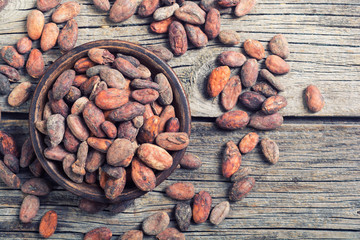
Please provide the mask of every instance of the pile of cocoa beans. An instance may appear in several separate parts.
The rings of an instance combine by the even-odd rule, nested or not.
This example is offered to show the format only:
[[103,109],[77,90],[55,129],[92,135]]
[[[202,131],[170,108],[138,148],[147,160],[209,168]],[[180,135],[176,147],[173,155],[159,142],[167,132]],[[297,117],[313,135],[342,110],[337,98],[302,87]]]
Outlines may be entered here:
[[138,7],[137,0],[117,0],[111,8],[109,0],[93,0],[95,7],[102,11],[109,11],[109,17],[111,21],[118,23],[126,20],[136,13],[142,17],[151,17],[155,20],[150,25],[151,31],[159,34],[168,33],[170,45],[173,52],[176,56],[184,55],[188,48],[188,40],[196,48],[206,47],[208,40],[218,37],[221,42],[228,45],[235,45],[240,43],[240,36],[236,31],[230,30],[220,31],[220,13],[231,13],[233,8],[235,17],[241,17],[249,13],[255,5],[256,0],[201,0],[199,4],[191,1],[177,0],[143,0]]
[[[51,49],[57,45],[63,53],[73,49],[77,41],[78,35],[78,25],[74,18],[80,13],[80,6],[76,1],[71,1],[60,4],[60,0],[37,0],[37,6],[38,10],[33,10],[28,14],[26,26],[28,36],[22,38],[17,42],[16,47],[12,46],[5,46],[1,48],[0,54],[2,58],[8,65],[0,65],[0,95],[8,95],[8,104],[13,107],[18,107],[28,100],[33,90],[32,84],[28,81],[19,83],[11,92],[10,81],[15,83],[20,81],[21,76],[18,70],[25,66],[27,73],[33,78],[38,79],[45,73],[45,65],[43,57],[43,53]],[[58,8],[52,13],[51,22],[45,24],[45,18],[43,13],[51,10],[56,7]],[[32,49],[33,41],[40,41],[40,49]],[[58,24],[66,23],[60,32]]]

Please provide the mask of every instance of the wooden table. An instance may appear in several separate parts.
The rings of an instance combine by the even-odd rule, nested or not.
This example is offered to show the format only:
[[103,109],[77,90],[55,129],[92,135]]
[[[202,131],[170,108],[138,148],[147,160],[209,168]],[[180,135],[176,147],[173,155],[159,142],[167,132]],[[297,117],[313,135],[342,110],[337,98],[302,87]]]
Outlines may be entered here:
[[[231,204],[231,212],[228,218],[217,227],[208,223],[197,225],[193,224],[185,234],[188,239],[360,239],[360,35],[360,0],[311,0],[307,1],[293,0],[258,0],[256,7],[249,15],[238,19],[226,14],[222,16],[222,29],[234,29],[239,32],[243,40],[250,38],[260,40],[265,46],[274,34],[284,33],[290,42],[291,54],[288,60],[292,68],[291,72],[281,78],[286,90],[283,94],[288,100],[288,106],[281,112],[285,117],[285,124],[277,131],[259,132],[261,137],[270,137],[278,143],[281,151],[279,163],[273,166],[266,164],[259,149],[244,156],[242,165],[252,167],[256,185],[250,194],[242,201]],[[169,63],[175,70],[188,94],[193,117],[191,141],[188,151],[200,156],[204,166],[194,171],[179,169],[167,180],[152,192],[136,200],[133,206],[118,215],[112,215],[107,211],[95,214],[86,214],[78,208],[78,197],[55,185],[49,196],[42,198],[39,212],[32,224],[21,224],[18,219],[19,207],[24,196],[21,191],[9,189],[0,181],[0,239],[39,239],[37,230],[41,216],[48,210],[58,211],[59,221],[56,233],[51,239],[81,239],[84,233],[94,228],[104,226],[109,227],[116,237],[131,229],[139,229],[144,218],[155,212],[162,210],[168,212],[171,218],[171,226],[176,226],[172,210],[177,202],[165,196],[164,190],[167,185],[180,181],[189,181],[195,184],[196,191],[207,190],[213,198],[213,205],[225,200],[231,183],[221,176],[220,164],[225,142],[231,140],[238,142],[250,129],[228,132],[222,131],[214,126],[214,118],[222,113],[217,99],[208,99],[204,93],[206,77],[214,66],[217,55],[226,49],[238,50],[239,46],[227,48],[215,39],[202,49],[191,48],[184,56],[175,58]],[[90,1],[81,0],[82,10],[76,19],[80,27],[78,45],[93,40],[111,38],[132,41],[145,46],[155,44],[169,45],[167,36],[149,33],[148,26],[151,19],[143,19],[135,16],[120,25],[107,21],[106,14],[96,11]],[[0,15],[0,46],[15,44],[18,39],[26,35],[25,25],[26,17],[30,10],[35,8],[35,1],[13,0]],[[28,134],[27,114],[29,103],[17,108],[10,107],[6,102],[6,97],[0,97],[0,106],[3,112],[0,128],[14,135],[20,146]],[[302,95],[305,87],[311,83],[317,85],[327,101],[323,110],[316,114],[309,113],[303,105]],[[46,66],[61,55],[56,48],[45,54]],[[19,177],[26,179],[31,176],[23,171]],[[49,20],[50,13],[46,13],[46,20]],[[38,81],[31,79],[35,86]],[[31,80],[24,77],[22,81]]]

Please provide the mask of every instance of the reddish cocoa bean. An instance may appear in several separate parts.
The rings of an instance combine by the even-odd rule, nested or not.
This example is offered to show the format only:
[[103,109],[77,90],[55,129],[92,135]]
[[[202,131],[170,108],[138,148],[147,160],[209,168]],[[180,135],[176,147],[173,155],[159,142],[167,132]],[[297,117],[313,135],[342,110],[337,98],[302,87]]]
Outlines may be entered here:
[[193,184],[189,182],[179,182],[171,185],[166,188],[166,194],[171,198],[177,200],[189,200],[193,198],[195,194],[195,189]]
[[56,23],[62,23],[71,20],[75,17],[80,13],[80,4],[74,1],[70,1],[60,5],[53,13],[52,16],[52,21]]
[[135,0],[129,0],[131,1],[123,0],[116,0],[116,2],[115,2],[110,10],[110,14],[109,16],[110,20],[116,23],[124,21],[131,17],[135,13],[137,6],[137,1]]
[[24,37],[20,39],[19,39],[17,43],[17,49],[18,53],[23,54],[24,54],[30,51],[32,47],[32,42],[29,37]]
[[283,108],[287,106],[287,102],[285,97],[278,95],[270,97],[263,102],[262,106],[262,110],[264,113],[269,115],[277,112]]
[[305,99],[305,101],[308,108],[311,112],[319,112],[324,107],[325,103],[324,99],[319,89],[314,85],[309,85],[305,90],[305,95],[304,93]]
[[158,83],[160,89],[159,92],[159,96],[158,100],[160,104],[164,105],[168,105],[172,103],[173,99],[173,92],[170,84],[168,79],[167,78],[163,73],[160,73],[155,76],[155,82]]
[[158,212],[154,214],[153,214],[146,218],[142,224],[142,229],[145,234],[150,235],[156,235],[165,230],[169,224],[170,220],[170,219],[167,213],[165,212]]
[[145,105],[153,102],[159,97],[159,92],[156,90],[148,88],[144,88],[146,89],[135,90],[131,93],[131,97],[135,100]]
[[188,47],[187,37],[186,32],[183,25],[179,22],[178,21],[174,21],[170,24],[169,29],[169,38],[171,49],[172,49],[174,54],[178,56],[182,55],[187,51]]
[[219,117],[216,119],[216,123],[220,128],[228,130],[242,129],[243,128],[248,124],[250,119],[247,113],[243,111],[239,110],[235,111],[231,111],[223,114]]
[[127,121],[132,119],[137,116],[143,115],[145,111],[145,106],[139,103],[135,102],[129,102],[116,109],[111,111],[109,115],[109,119],[112,121],[118,122],[119,121]]
[[57,225],[57,219],[58,217],[56,212],[52,210],[47,212],[46,212],[44,216],[42,218],[40,222],[39,228],[39,232],[42,237],[47,238],[48,238],[53,235],[56,229]]
[[115,125],[112,122],[106,121],[101,124],[101,127],[104,132],[108,137],[113,139],[114,138],[117,136],[117,129]]
[[225,154],[223,155],[222,166],[222,173],[225,178],[229,178],[240,168],[241,162],[241,155],[236,145],[233,141],[229,141],[226,145]]
[[207,14],[207,15],[205,23],[204,30],[209,39],[213,39],[217,37],[219,35],[220,31],[220,12],[215,8],[211,8]]
[[255,179],[251,177],[247,177],[242,180],[234,183],[231,188],[229,194],[229,199],[232,201],[239,201],[243,199],[251,190],[255,184]]
[[13,46],[3,46],[0,53],[3,60],[9,65],[13,67],[18,69],[23,67],[25,63],[25,61],[24,56],[19,54]]
[[[252,85],[252,90],[261,94],[265,96],[265,97],[269,97],[277,95],[277,91],[272,87],[268,84],[264,82],[259,82],[261,83],[258,83],[253,86]],[[261,75],[261,72],[260,73]]]
[[256,92],[248,91],[246,92],[244,92],[240,95],[239,100],[242,105],[251,110],[259,110],[266,99],[264,96]]
[[132,147],[132,143],[129,140],[125,139],[117,138],[112,144],[109,148],[107,152],[106,159],[108,164],[109,164],[116,167],[127,167],[130,163],[134,155],[135,151],[136,150]]
[[224,65],[231,67],[241,67],[246,61],[246,57],[242,53],[234,51],[224,51],[219,55],[218,59],[221,64]]
[[22,145],[20,161],[20,167],[24,168],[29,166],[30,164],[33,160],[35,156],[35,155],[31,141],[30,137],[28,137],[25,141],[23,145]]
[[112,54],[106,49],[97,48],[93,48],[88,51],[88,55],[90,59],[94,62],[98,64],[104,65],[105,64],[109,64],[113,62],[115,58],[116,57]]
[[222,91],[229,80],[230,76],[230,68],[227,66],[221,66],[216,68],[211,72],[211,73],[209,77],[207,87],[207,91],[210,97],[215,97],[220,94],[221,90]]
[[29,37],[33,40],[37,40],[40,38],[43,31],[45,19],[43,14],[41,11],[37,10],[33,10],[28,14],[27,19],[27,32]]
[[222,30],[218,35],[220,42],[226,45],[236,45],[240,43],[240,36],[236,31],[232,30]]
[[102,11],[105,11],[106,12],[110,10],[110,4],[109,0],[93,0],[94,6],[98,9]]
[[143,232],[140,230],[132,230],[128,231],[121,236],[121,239],[119,237],[119,240],[141,240],[143,239]]
[[175,11],[174,14],[178,19],[184,21],[184,22],[196,25],[201,25],[205,23],[205,16],[206,14],[196,3],[188,1],[185,1],[182,6]]
[[261,111],[259,111],[251,116],[249,124],[249,126],[259,130],[272,130],[277,128],[281,126],[283,122],[283,117],[278,113],[273,114],[271,115],[267,115],[265,114]]
[[140,78],[141,76],[141,72],[132,64],[128,61],[123,58],[119,58],[119,57],[115,59],[114,64],[115,68],[119,70],[122,74],[128,77],[133,79],[136,78]]
[[183,149],[187,147],[189,143],[189,138],[187,133],[181,132],[163,132],[165,133],[160,133],[156,138],[156,144],[161,147],[167,150],[172,151],[178,151]]
[[30,76],[34,78],[38,78],[42,76],[44,74],[45,70],[45,65],[44,61],[43,56],[40,50],[36,49],[33,49],[30,53],[26,64],[26,68],[27,72]]
[[98,227],[100,228],[96,228],[86,233],[83,239],[84,240],[101,240],[99,239],[104,240],[110,240],[112,236],[112,233],[110,229],[105,227]]
[[236,17],[241,17],[247,14],[252,10],[256,3],[256,0],[241,0],[237,6],[236,7],[234,12]]
[[222,7],[228,8],[229,7],[233,7],[239,4],[240,0],[218,0],[218,4]]
[[289,72],[290,71],[290,67],[288,63],[286,63],[283,59],[276,55],[272,55],[266,58],[265,64],[268,70],[269,69],[272,73],[277,74],[284,74]]
[[280,34],[278,34],[274,36],[269,43],[269,48],[272,53],[284,59],[288,58],[289,54],[290,54],[288,46],[288,43],[284,35]]
[[87,57],[83,57],[85,58],[81,58],[75,62],[74,67],[75,71],[79,73],[84,73],[90,68],[94,66],[96,64]]
[[134,125],[131,121],[125,121],[119,124],[117,137],[119,138],[123,138],[127,139],[132,142],[134,142],[136,139],[139,130]]
[[150,25],[150,28],[153,32],[161,34],[162,33],[167,33],[170,25],[175,19],[174,17],[169,17],[169,18],[159,21],[152,22]]
[[2,162],[4,161],[0,161],[0,179],[9,187],[13,189],[20,189],[21,186],[21,182],[19,178]]
[[82,113],[85,122],[90,131],[97,137],[101,138],[106,136],[104,132],[101,129],[101,125],[105,120],[104,114],[103,113],[100,109],[96,107],[94,103],[90,102],[86,103],[86,104]]
[[120,196],[125,186],[126,182],[126,172],[124,171],[122,176],[121,177],[117,179],[109,178],[106,182],[104,190],[106,198],[113,200]]
[[178,132],[180,129],[180,123],[178,118],[174,117],[171,118],[166,122],[165,129],[166,132]]
[[73,105],[71,109],[71,114],[73,114],[77,115],[81,114],[87,103],[88,101],[89,103],[89,99],[85,97],[82,97],[78,99],[73,103]]
[[143,143],[137,150],[137,155],[139,158],[141,160],[147,165],[152,168],[160,171],[168,169],[172,166],[173,162],[173,158],[172,157],[167,151],[160,147],[149,143]]
[[201,167],[202,165],[202,163],[201,159],[197,156],[193,154],[189,153],[185,153],[184,157],[181,159],[180,164],[181,167],[187,169],[197,169]]
[[140,129],[137,139],[140,143],[153,143],[159,132],[159,128],[160,118],[157,116],[153,116],[145,120],[143,125]]
[[60,4],[61,0],[37,0],[37,1],[36,5],[38,10],[45,12],[50,10],[54,8]]
[[83,141],[79,146],[77,153],[77,160],[71,165],[73,173],[78,174],[84,176],[86,173],[85,166],[88,153],[88,145],[86,141]]
[[249,133],[243,137],[239,144],[239,148],[241,152],[241,153],[245,154],[250,152],[251,151],[255,148],[259,141],[259,137],[257,133],[253,132],[251,132]]
[[4,155],[4,163],[9,169],[10,170],[14,173],[15,173],[15,174],[19,172],[19,159],[15,156],[11,154],[8,154]]
[[208,42],[208,38],[206,34],[200,29],[200,27],[189,24],[185,24],[185,28],[187,35],[187,36],[190,41],[195,47],[200,48],[206,46]]
[[45,196],[49,194],[51,190],[51,186],[49,182],[47,180],[40,178],[33,178],[28,180],[21,186],[21,190],[23,193],[30,194],[38,196]]
[[71,104],[72,103],[73,103],[78,99],[81,97],[81,93],[80,89],[74,86],[71,86],[69,91],[64,97],[65,101]]
[[176,228],[168,228],[166,229],[157,235],[156,234],[156,239],[159,240],[175,239],[178,240],[185,240],[185,235],[177,230]]
[[231,77],[229,81],[225,86],[221,94],[221,103],[224,109],[228,111],[232,109],[236,104],[241,93],[242,89],[240,78],[238,75]]
[[64,146],[66,150],[72,153],[76,153],[78,148],[78,145],[81,143],[77,139],[72,133],[70,129],[71,128],[66,128],[63,140]]
[[46,23],[41,38],[40,44],[41,48],[41,50],[45,52],[53,48],[56,44],[58,37],[60,31],[59,30],[58,26],[54,23]]
[[124,105],[129,102],[129,91],[125,90],[121,90],[116,88],[108,88],[110,89],[100,91],[95,98],[95,105],[104,110],[109,110],[116,109]]
[[17,157],[19,156],[19,153],[16,146],[14,138],[10,135],[5,132],[0,130],[0,153],[4,154],[2,155],[11,154]]
[[80,87],[82,83],[86,82],[88,79],[89,78],[85,75],[76,75],[74,81],[73,80],[73,85],[76,87]]
[[258,60],[260,60],[264,58],[265,56],[265,51],[263,46],[259,41],[251,39],[249,39],[244,42],[244,49],[247,54],[251,57],[255,58]]
[[138,8],[138,14],[143,17],[147,17],[153,14],[155,10],[159,7],[159,4],[160,0],[142,0],[142,1]]
[[152,169],[148,167],[144,164],[136,157],[133,158],[131,165],[131,177],[133,181],[138,188],[143,191],[152,191],[156,186],[156,177]]
[[88,145],[96,150],[100,152],[105,153],[109,150],[108,149],[112,143],[112,140],[102,138],[90,137],[87,140]]
[[23,223],[30,223],[37,214],[38,211],[40,206],[40,201],[38,197],[36,196],[31,195],[27,195],[23,200],[23,201],[21,205],[19,216],[20,221]]
[[164,132],[166,123],[169,119],[175,117],[175,110],[173,106],[171,105],[167,105],[161,113],[160,115],[159,132]]
[[78,26],[77,22],[73,19],[69,20],[60,32],[57,41],[61,52],[67,52],[74,48],[76,44],[78,36]]
[[47,148],[44,149],[44,156],[49,159],[57,161],[61,161],[63,160],[65,156],[69,154],[62,146],[58,145],[58,146]]
[[96,76],[91,77],[83,83],[81,84],[80,88],[81,92],[85,95],[90,95],[95,85],[99,83],[100,81],[100,77],[96,75]]
[[212,199],[209,193],[205,191],[200,191],[199,193],[195,195],[194,200],[193,207],[193,211],[192,213],[194,222],[198,224],[203,223],[206,221],[210,213],[212,201]]
[[20,80],[20,75],[18,71],[14,68],[10,66],[6,65],[0,65],[0,73],[7,77],[11,82],[16,82]]

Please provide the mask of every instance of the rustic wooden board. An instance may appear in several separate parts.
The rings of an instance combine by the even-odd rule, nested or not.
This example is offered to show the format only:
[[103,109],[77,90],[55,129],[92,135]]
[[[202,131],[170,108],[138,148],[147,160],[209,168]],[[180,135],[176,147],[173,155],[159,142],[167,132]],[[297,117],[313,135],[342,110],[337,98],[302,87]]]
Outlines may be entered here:
[[[292,53],[288,60],[292,68],[291,73],[280,77],[286,87],[286,91],[282,94],[287,98],[289,103],[283,114],[289,116],[360,116],[360,97],[358,93],[360,89],[360,48],[359,44],[360,28],[360,4],[358,0],[338,0],[334,1],[320,0],[303,1],[293,0],[259,0],[252,13],[239,19],[227,14],[222,15],[222,29],[233,29],[239,32],[244,40],[250,38],[259,39],[265,46],[274,34],[281,33],[285,34],[288,39]],[[173,67],[180,78],[188,94],[193,116],[208,117],[214,117],[220,115],[222,111],[219,106],[218,99],[208,99],[204,88],[207,76],[216,64],[215,60],[218,54],[226,49],[238,50],[239,46],[229,48],[225,47],[216,40],[210,42],[208,46],[199,50],[192,47],[184,56],[173,59],[169,64]],[[151,18],[144,19],[135,16],[120,24],[111,23],[107,18],[105,13],[98,12],[89,1],[81,0],[82,8],[80,15],[76,19],[80,26],[78,45],[93,40],[112,38],[131,41],[144,45],[161,44],[168,47],[167,34],[158,35],[149,33],[149,25]],[[35,5],[34,1],[19,0],[11,2],[0,15],[0,46],[15,44],[17,40],[26,34],[25,30],[26,16]],[[323,93],[326,100],[326,106],[322,111],[314,115],[307,112],[302,101],[303,90],[310,83],[316,84]],[[18,108],[11,108],[6,102],[6,97],[0,97],[0,106],[4,112],[28,112],[28,103]],[[45,61],[48,65],[61,55],[57,49],[45,53]],[[237,75],[238,69],[234,69],[233,73]],[[46,13],[48,21],[50,13]],[[25,76],[22,81],[28,80]],[[37,48],[39,43],[34,43]]]
[[[360,163],[359,159],[360,127],[359,123],[345,122],[339,123],[323,122],[317,123],[305,122],[301,125],[289,120],[277,131],[259,133],[261,137],[270,137],[278,143],[281,151],[279,164],[271,166],[265,162],[259,148],[244,156],[242,165],[253,168],[253,176],[257,182],[252,192],[242,201],[230,204],[232,209],[229,217],[221,224],[215,227],[208,223],[198,225],[192,224],[186,235],[187,239],[321,239],[360,239],[360,233]],[[207,190],[213,198],[213,205],[228,199],[227,193],[231,183],[220,175],[221,158],[225,143],[230,140],[237,141],[251,129],[228,132],[220,130],[211,122],[194,122],[192,127],[191,144],[187,150],[200,156],[204,165],[196,171],[179,169],[167,180],[152,192],[136,200],[134,204],[123,213],[113,216],[107,211],[92,215],[80,211],[77,207],[78,197],[56,186],[49,196],[41,198],[41,208],[33,223],[27,225],[19,223],[18,214],[23,195],[20,191],[8,189],[4,184],[0,182],[0,238],[25,239],[38,239],[37,230],[40,218],[47,210],[56,210],[59,215],[58,229],[52,239],[81,239],[84,233],[96,227],[108,226],[117,237],[127,230],[140,228],[141,223],[146,216],[161,210],[168,212],[171,218],[171,226],[176,226],[172,210],[176,202],[165,196],[164,191],[166,186],[178,181],[190,181],[195,184],[196,191]],[[27,136],[27,121],[3,121],[0,130],[6,129],[16,136]],[[23,171],[20,176],[23,180],[27,179],[31,176]],[[21,143],[21,137],[17,137]]]

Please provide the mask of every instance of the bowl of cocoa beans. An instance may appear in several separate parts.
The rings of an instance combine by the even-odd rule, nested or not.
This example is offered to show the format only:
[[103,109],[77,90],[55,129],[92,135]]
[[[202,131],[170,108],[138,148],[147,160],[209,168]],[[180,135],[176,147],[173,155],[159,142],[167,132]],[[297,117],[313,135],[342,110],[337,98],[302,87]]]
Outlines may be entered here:
[[31,140],[37,157],[48,175],[61,186],[80,197],[103,203],[116,203],[134,199],[152,190],[167,178],[177,167],[189,143],[191,124],[190,110],[186,95],[178,78],[169,65],[151,51],[134,43],[116,40],[100,40],[83,44],[64,54],[49,67],[39,82],[33,96],[30,109],[29,119]]

